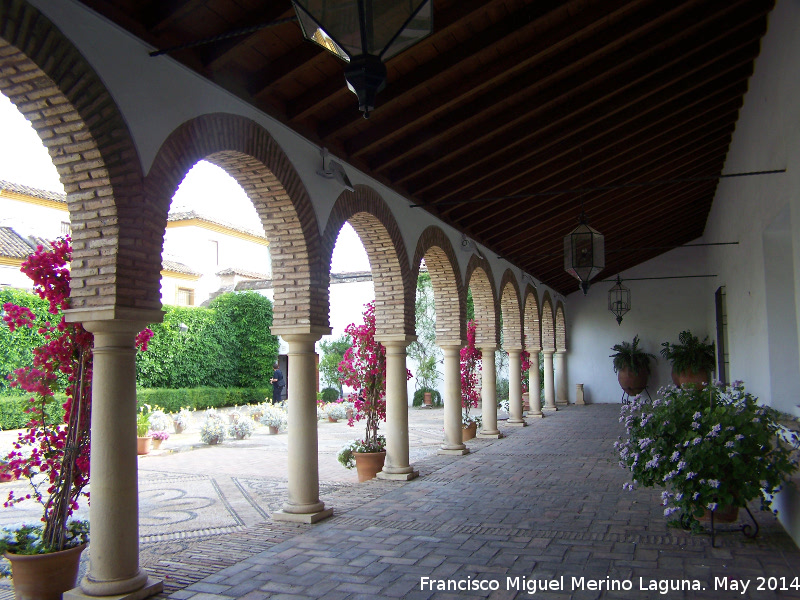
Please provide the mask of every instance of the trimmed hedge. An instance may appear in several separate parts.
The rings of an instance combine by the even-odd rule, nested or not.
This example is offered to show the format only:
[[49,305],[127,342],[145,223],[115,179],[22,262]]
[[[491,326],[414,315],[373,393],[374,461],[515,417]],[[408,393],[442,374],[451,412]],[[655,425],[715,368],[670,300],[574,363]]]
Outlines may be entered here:
[[5,394],[12,389],[7,377],[17,369],[32,365],[33,349],[47,343],[43,334],[38,333],[38,329],[50,321],[57,323],[61,316],[48,314],[48,302],[31,293],[10,288],[1,288],[0,293],[0,307],[7,303],[28,307],[36,315],[35,328],[22,327],[11,333],[8,327],[4,322],[0,321],[0,393]]
[[325,402],[336,402],[339,398],[339,390],[331,387],[325,387],[321,392],[321,399]]
[[[30,415],[24,411],[30,406],[31,393],[22,395],[14,393],[0,395],[0,430],[20,429],[25,428],[30,420]],[[51,421],[62,422],[64,415],[63,404],[67,397],[59,393],[46,409],[46,413],[50,417]]]
[[137,389],[137,408],[144,405],[157,406],[169,413],[175,413],[184,407],[201,410],[213,407],[214,408],[261,403],[272,397],[272,388],[226,388],[198,387],[173,389],[162,388],[152,389]]

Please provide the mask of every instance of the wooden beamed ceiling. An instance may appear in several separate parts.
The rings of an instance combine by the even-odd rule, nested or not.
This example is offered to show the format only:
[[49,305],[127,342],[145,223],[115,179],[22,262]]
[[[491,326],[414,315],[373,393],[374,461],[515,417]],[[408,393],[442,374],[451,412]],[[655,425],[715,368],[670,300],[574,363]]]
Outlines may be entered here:
[[[354,95],[344,87],[343,62],[303,39],[297,22],[287,21],[240,35],[170,52],[171,56],[399,192],[423,210],[429,211],[565,295],[578,289],[578,282],[563,271],[563,237],[576,226],[582,206],[592,226],[606,236],[606,268],[597,279],[609,277],[702,235],[717,183],[722,168],[773,3],[766,0],[434,0],[434,34],[388,62],[388,83],[368,121],[362,118]],[[289,0],[81,0],[159,50],[186,44],[294,16]]]

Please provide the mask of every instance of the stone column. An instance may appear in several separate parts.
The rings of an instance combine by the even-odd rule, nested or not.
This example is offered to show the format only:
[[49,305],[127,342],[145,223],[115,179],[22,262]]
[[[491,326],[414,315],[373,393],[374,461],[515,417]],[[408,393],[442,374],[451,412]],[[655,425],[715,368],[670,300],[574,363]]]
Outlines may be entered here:
[[509,418],[506,425],[513,426],[525,426],[526,424],[522,416],[523,410],[521,379],[521,348],[507,348],[509,363]]
[[90,462],[91,476],[91,504],[89,510],[91,533],[90,567],[79,587],[65,593],[63,597],[76,599],[88,596],[106,596],[146,598],[162,591],[163,583],[149,577],[139,566],[138,494],[138,467],[136,441],[136,391],[135,336],[150,322],[162,320],[162,311],[137,311],[132,319],[102,318],[109,315],[116,316],[114,309],[92,311],[71,311],[67,317],[71,322],[82,321],[85,328],[94,334],[91,430],[92,450]]
[[529,372],[529,399],[530,409],[528,413],[528,417],[535,418],[543,418],[540,393],[541,389],[539,366],[539,350],[531,350],[530,355],[531,366]]
[[402,480],[406,481],[418,477],[419,473],[409,465],[408,396],[407,391],[406,346],[415,340],[415,336],[394,336],[379,339],[386,349],[386,457],[383,469],[376,475],[380,479]]
[[555,402],[554,386],[553,355],[555,351],[549,350],[543,351],[544,363],[544,384],[545,406],[543,407],[543,411],[556,411],[557,409]]
[[485,346],[480,348],[482,355],[482,377],[481,398],[482,428],[476,437],[487,438],[500,438],[502,436],[497,427],[497,408],[495,354],[497,346]]
[[558,405],[568,405],[567,375],[566,364],[566,351],[559,350],[555,354],[555,370],[557,373],[557,380],[556,401]]
[[445,439],[438,453],[445,454],[463,455],[469,453],[469,450],[462,441],[462,421],[460,363],[460,351],[462,344],[455,344],[441,345],[444,355],[444,419]]
[[288,345],[288,413],[288,499],[281,510],[271,514],[274,520],[308,523],[314,523],[333,514],[333,508],[326,508],[319,498],[318,443],[316,401],[316,362],[315,343],[322,335],[318,333],[292,333],[280,335]]

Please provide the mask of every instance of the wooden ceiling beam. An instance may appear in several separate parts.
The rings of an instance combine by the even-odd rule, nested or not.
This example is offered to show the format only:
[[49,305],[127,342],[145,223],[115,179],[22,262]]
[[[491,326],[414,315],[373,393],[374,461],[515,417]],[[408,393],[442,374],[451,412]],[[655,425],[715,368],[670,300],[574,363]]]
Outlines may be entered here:
[[138,20],[141,22],[145,29],[155,34],[162,33],[182,17],[186,16],[188,13],[204,4],[206,0],[160,0],[144,5],[138,12]]
[[[659,69],[659,56],[642,65],[635,73],[625,74],[606,82],[598,88],[588,88],[585,95],[589,100],[566,111],[560,106],[550,106],[546,91],[538,103],[528,106],[527,112],[521,107],[510,114],[521,114],[508,128],[509,117],[494,118],[448,141],[452,151],[443,154],[444,144],[437,154],[443,157],[438,161],[419,159],[389,173],[390,179],[404,183],[412,194],[440,199],[432,187],[446,185],[447,177],[457,177],[461,187],[446,186],[451,193],[461,193],[465,187],[464,166],[459,170],[452,167],[480,146],[480,172],[487,174],[492,173],[489,164],[508,165],[510,161],[524,160],[526,149],[537,147],[533,140],[545,138],[555,128],[585,127],[597,120],[597,114],[611,115],[628,109],[648,97],[659,98],[665,94],[682,94],[681,81],[696,87],[703,84],[703,74],[697,75],[698,69],[714,77],[713,71],[720,62],[736,60],[745,62],[752,57],[740,54],[734,58],[730,56],[742,46],[723,38],[706,47],[696,55],[681,57]],[[748,38],[744,45],[755,51],[758,46]],[[513,130],[514,136],[512,141],[505,139]],[[574,123],[580,115],[585,115],[579,123]]]

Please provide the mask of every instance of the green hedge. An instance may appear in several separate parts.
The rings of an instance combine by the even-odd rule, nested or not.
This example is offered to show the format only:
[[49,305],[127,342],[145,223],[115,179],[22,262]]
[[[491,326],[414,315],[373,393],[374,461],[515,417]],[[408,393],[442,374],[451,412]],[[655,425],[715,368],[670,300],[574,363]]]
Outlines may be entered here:
[[32,350],[46,342],[44,335],[38,333],[38,328],[42,326],[49,321],[58,322],[60,315],[52,315],[48,313],[48,303],[35,295],[24,291],[3,287],[0,291],[0,307],[7,303],[28,307],[37,316],[34,328],[22,327],[11,333],[7,325],[0,320],[0,393],[5,394],[11,389],[7,376],[17,369],[32,365]]
[[151,406],[157,406],[169,413],[175,413],[184,407],[201,410],[211,407],[215,408],[260,403],[272,398],[272,388],[224,388],[198,387],[191,388],[168,389],[164,388],[150,389],[137,389],[137,407],[147,404]]
[[[5,430],[25,428],[30,420],[30,415],[24,411],[30,406],[30,394],[21,395],[16,394],[6,394],[0,395],[0,429]],[[66,398],[64,395],[57,395],[46,409],[46,413],[52,422],[62,422],[64,415],[63,404]]]

